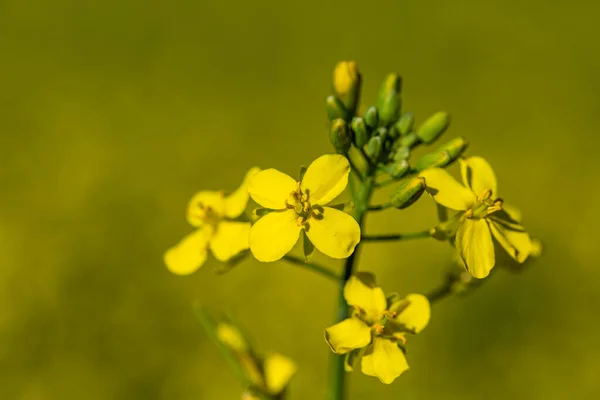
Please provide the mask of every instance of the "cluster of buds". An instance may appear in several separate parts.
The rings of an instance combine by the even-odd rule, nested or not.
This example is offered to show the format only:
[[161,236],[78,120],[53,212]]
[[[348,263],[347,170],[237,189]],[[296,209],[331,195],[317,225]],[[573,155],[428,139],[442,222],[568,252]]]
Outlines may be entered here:
[[330,140],[337,153],[348,155],[354,148],[365,156],[368,161],[368,168],[376,168],[379,176],[388,175],[391,182],[400,181],[397,189],[390,199],[390,204],[398,209],[406,208],[419,198],[426,188],[426,181],[417,175],[426,168],[446,167],[458,159],[468,146],[467,141],[461,137],[454,138],[413,161],[411,155],[417,147],[432,145],[450,126],[450,115],[443,111],[433,114],[420,125],[416,125],[412,112],[403,112],[401,99],[402,81],[400,75],[393,73],[387,76],[381,86],[376,105],[365,108],[361,113],[359,109],[359,95],[361,91],[362,79],[355,62],[340,62],[334,70],[333,94],[327,97],[326,103],[330,124]]

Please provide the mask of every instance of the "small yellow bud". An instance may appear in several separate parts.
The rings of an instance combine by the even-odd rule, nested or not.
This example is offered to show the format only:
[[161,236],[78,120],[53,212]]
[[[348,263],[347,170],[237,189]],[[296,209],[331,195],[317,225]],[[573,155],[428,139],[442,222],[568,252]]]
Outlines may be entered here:
[[360,94],[361,82],[361,76],[355,61],[342,61],[337,64],[334,70],[333,79],[333,90],[336,95],[350,112],[353,116],[356,111]]

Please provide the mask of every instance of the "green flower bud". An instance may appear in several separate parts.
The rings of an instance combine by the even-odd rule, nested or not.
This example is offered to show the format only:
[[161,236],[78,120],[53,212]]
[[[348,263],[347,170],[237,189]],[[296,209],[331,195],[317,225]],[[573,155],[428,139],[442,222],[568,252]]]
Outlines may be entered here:
[[426,180],[422,177],[413,177],[400,182],[395,191],[390,198],[390,203],[395,207],[399,209],[403,209],[408,207],[421,197],[426,187]]
[[366,151],[370,158],[371,157],[374,161],[378,161],[382,146],[382,138],[378,136],[373,136],[368,142]]
[[400,138],[399,143],[402,146],[409,148],[409,149],[416,145],[419,141],[419,139],[415,133],[410,133]]
[[450,122],[450,115],[445,112],[438,112],[430,117],[417,129],[416,134],[423,143],[429,144],[435,141],[440,135],[444,133],[449,126]]
[[393,123],[398,118],[400,110],[401,101],[400,97],[401,85],[401,77],[397,74],[394,73],[387,76],[387,77],[380,89],[377,106],[380,113],[380,117],[382,125],[387,126]]
[[370,106],[366,111],[363,118],[368,129],[373,130],[377,128],[379,124],[379,113],[376,107],[374,106]]
[[401,160],[403,161],[395,162],[390,164],[385,167],[386,172],[393,178],[397,179],[402,177],[408,173],[410,169],[410,167],[407,161],[405,160]]
[[401,161],[406,160],[410,157],[410,150],[409,148],[404,146],[399,146],[401,147],[397,147],[393,154],[393,155],[392,159],[397,162]]
[[337,153],[342,154],[346,154],[350,148],[353,140],[351,131],[344,120],[340,118],[333,121],[330,132],[330,140]]
[[402,136],[404,136],[411,132],[414,126],[414,117],[412,113],[404,113],[398,120],[394,126]]
[[326,100],[326,106],[329,119],[331,122],[337,118],[341,118],[345,120],[349,119],[351,115],[342,102],[334,95],[329,95]]
[[351,124],[351,128],[354,133],[354,141],[355,145],[359,148],[363,147],[369,140],[369,133],[366,126],[364,119],[360,117],[353,117]]
[[441,167],[448,165],[452,161],[447,151],[435,151],[437,152],[430,153],[423,156],[416,161],[414,165],[414,169],[420,172],[428,168]]
[[388,137],[393,141],[395,141],[400,135],[400,133],[394,125],[393,125],[389,127],[388,132]]
[[342,102],[351,115],[355,114],[358,105],[358,101],[360,96],[361,84],[362,79],[356,63],[355,61],[342,61],[337,64],[334,70],[333,79],[333,89],[335,94]]
[[458,137],[451,140],[439,147],[437,151],[446,151],[449,155],[451,161],[454,161],[465,151],[469,144],[463,137]]

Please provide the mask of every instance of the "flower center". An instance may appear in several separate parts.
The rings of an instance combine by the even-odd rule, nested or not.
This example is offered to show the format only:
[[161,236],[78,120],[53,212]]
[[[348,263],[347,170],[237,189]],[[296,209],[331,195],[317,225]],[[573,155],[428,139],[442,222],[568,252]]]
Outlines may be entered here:
[[285,202],[287,209],[293,209],[298,216],[297,223],[300,226],[306,226],[308,220],[312,217],[319,219],[322,218],[323,208],[318,205],[311,205],[310,200],[310,194],[309,190],[302,191],[301,183],[297,181],[297,186],[295,190],[290,193],[290,198]]
[[496,212],[502,210],[503,199],[493,199],[491,190],[488,189],[479,196],[474,204],[465,214],[466,218],[478,219],[485,218],[491,214]]
[[206,224],[211,226],[216,227],[220,219],[219,215],[212,207],[201,202],[198,202],[197,205],[196,216],[200,219]]

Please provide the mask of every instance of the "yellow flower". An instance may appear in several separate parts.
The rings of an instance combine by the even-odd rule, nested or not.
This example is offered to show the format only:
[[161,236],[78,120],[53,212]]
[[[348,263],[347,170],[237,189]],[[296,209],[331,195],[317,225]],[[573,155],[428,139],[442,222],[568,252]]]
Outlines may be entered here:
[[377,377],[381,382],[389,384],[409,368],[402,348],[406,344],[405,333],[416,334],[426,327],[430,318],[430,304],[425,296],[418,294],[411,294],[402,299],[396,294],[386,297],[382,289],[375,286],[374,275],[367,273],[359,273],[350,278],[344,288],[344,297],[349,305],[355,308],[352,317],[325,329],[325,339],[335,353],[346,354],[346,369],[351,372],[360,360],[360,366],[364,374]]
[[253,200],[263,207],[272,210],[257,221],[250,230],[249,243],[251,252],[259,261],[268,262],[279,260],[293,248],[303,230],[317,249],[328,256],[335,258],[346,258],[352,253],[360,238],[360,227],[352,217],[343,212],[325,205],[341,194],[347,185],[350,167],[347,159],[340,155],[323,155],[315,160],[307,169],[301,182],[297,182],[289,176],[274,169],[269,169],[259,172],[250,180],[248,190]]
[[222,262],[228,261],[248,248],[249,222],[233,221],[244,212],[249,198],[247,188],[249,179],[261,170],[255,167],[249,170],[239,188],[226,197],[222,191],[201,191],[194,195],[189,203],[187,211],[187,220],[196,230],[182,239],[178,244],[166,251],[164,258],[165,264],[171,272],[180,275],[186,275],[194,272],[203,265],[207,257],[208,249],[210,249],[215,258]]
[[515,261],[523,263],[533,250],[531,239],[520,223],[521,217],[519,211],[503,203],[497,194],[497,181],[491,166],[482,158],[476,156],[460,160],[462,178],[464,186],[459,184],[447,171],[439,168],[433,168],[423,171],[420,175],[426,179],[427,189],[437,203],[447,208],[459,211],[453,218],[434,230],[447,231],[445,236],[455,236],[455,246],[467,270],[476,278],[486,278],[496,263],[492,235]]
[[284,391],[297,369],[295,363],[288,358],[278,353],[272,353],[268,355],[263,359],[257,357],[249,346],[247,341],[237,327],[227,323],[219,323],[216,327],[216,338],[231,351],[239,363],[243,372],[252,385],[252,389],[244,393],[243,399],[250,399],[259,398],[255,392],[258,391],[269,396],[277,396]]

